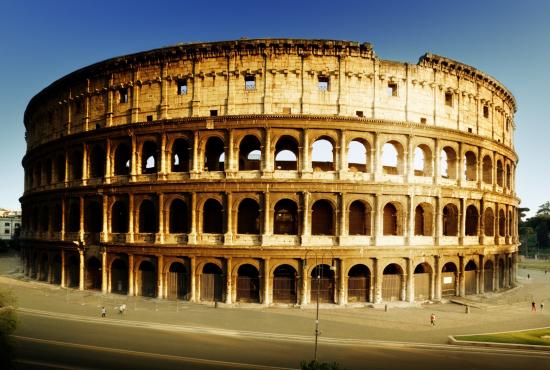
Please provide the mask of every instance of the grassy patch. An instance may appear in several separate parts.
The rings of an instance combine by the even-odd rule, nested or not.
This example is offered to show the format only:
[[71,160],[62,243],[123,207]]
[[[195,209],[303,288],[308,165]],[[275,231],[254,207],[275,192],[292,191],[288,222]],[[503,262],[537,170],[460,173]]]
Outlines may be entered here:
[[[514,332],[477,335],[466,335],[454,336],[457,340],[481,342],[510,343],[516,344],[539,345],[550,346],[550,328],[546,328],[544,329],[530,330]],[[548,336],[548,338],[543,338],[543,336]]]
[[531,269],[546,270],[550,271],[550,260],[537,260],[532,259],[528,260],[525,260],[518,263],[518,264],[520,268]]

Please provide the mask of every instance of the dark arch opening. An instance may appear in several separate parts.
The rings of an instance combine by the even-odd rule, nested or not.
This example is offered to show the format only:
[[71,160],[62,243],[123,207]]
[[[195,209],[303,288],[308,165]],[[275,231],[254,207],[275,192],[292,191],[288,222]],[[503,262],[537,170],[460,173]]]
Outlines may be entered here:
[[260,209],[258,204],[254,199],[247,198],[240,202],[238,209],[238,217],[237,230],[238,234],[260,234]]
[[205,203],[203,207],[203,233],[210,233],[219,234],[223,233],[223,208],[221,204],[217,200],[213,199],[208,199]]
[[370,302],[370,284],[371,276],[370,271],[367,266],[360,264],[354,266],[349,270],[348,277],[348,302]]
[[128,233],[128,225],[129,221],[128,212],[128,207],[126,203],[122,201],[117,201],[112,205],[111,218],[111,228],[113,233]]
[[189,172],[190,151],[191,149],[188,143],[185,139],[180,138],[175,140],[172,146],[171,161],[172,165],[171,170],[173,172]]
[[499,212],[498,216],[499,218],[499,235],[500,237],[504,237],[506,234],[506,229],[505,231],[506,223],[506,218],[504,210],[500,209]]
[[179,199],[174,199],[170,205],[169,216],[170,221],[169,226],[169,233],[187,233],[189,229],[188,214],[188,209],[186,204],[183,200]]
[[103,223],[103,216],[102,207],[98,201],[89,201],[85,209],[85,232],[98,233],[102,231]]
[[139,266],[139,282],[140,280],[139,288],[139,292],[141,296],[150,297],[157,297],[157,278],[156,267],[152,262],[148,261],[142,261]]
[[467,181],[476,181],[477,179],[477,162],[476,155],[471,151],[469,151],[465,153],[464,161],[465,159],[465,177]]
[[61,232],[62,228],[62,208],[61,206],[58,202],[54,207],[52,221],[52,230],[55,232]]
[[396,207],[393,203],[389,203],[384,206],[383,213],[383,235],[399,235],[398,224],[398,211]]
[[73,200],[69,202],[68,227],[68,232],[78,232],[80,229],[80,204],[77,200]]
[[158,148],[156,143],[152,141],[146,141],[143,145],[142,149],[141,158],[142,174],[149,174],[158,172]]
[[128,145],[122,143],[117,146],[115,150],[114,163],[114,175],[129,175],[131,166],[131,151]]
[[80,271],[79,258],[75,255],[68,255],[66,266],[67,270],[67,275],[66,279],[67,279],[66,283],[68,287],[73,288],[79,287],[80,276],[79,271]]
[[158,232],[158,220],[157,213],[155,205],[152,200],[144,199],[141,203],[139,209],[139,233],[154,233]]
[[349,208],[349,235],[371,235],[371,209],[370,205],[361,201],[357,200],[352,202]]
[[89,158],[90,158],[90,178],[101,178],[105,176],[106,156],[105,151],[102,146],[96,145],[92,147]]
[[237,301],[242,302],[259,302],[260,285],[259,280],[259,273],[257,269],[253,265],[245,264],[240,266],[238,270],[237,287]]
[[248,135],[244,137],[239,146],[239,171],[256,170],[260,170],[261,156],[261,144],[257,137],[253,135]]
[[185,267],[182,263],[178,262],[173,262],[170,266],[169,271],[167,275],[167,295],[169,299],[188,299],[188,276],[187,271]]
[[326,200],[318,200],[313,204],[312,208],[311,225],[311,229],[312,235],[334,235],[334,221],[333,210],[332,206],[330,202]]
[[490,208],[486,208],[484,214],[484,234],[487,236],[494,236],[494,214],[492,209]]
[[457,236],[458,230],[458,211],[457,207],[453,204],[446,204],[443,210],[443,236]]
[[285,264],[279,266],[274,270],[273,285],[273,302],[278,303],[283,303],[292,304],[297,303],[297,273],[295,269],[289,265]]
[[201,275],[200,286],[200,297],[202,301],[213,301],[217,302],[222,300],[223,294],[223,286],[222,271],[220,267],[213,263],[207,263],[204,267]]
[[334,272],[329,265],[324,264],[320,264],[313,269],[311,273],[311,302],[316,302],[318,298],[320,303],[335,303],[334,296],[335,285],[334,276]]
[[382,299],[385,301],[393,301],[402,299],[401,295],[403,282],[403,272],[402,268],[397,264],[393,263],[386,266],[383,271],[382,288]]
[[220,160],[225,151],[224,144],[223,140],[217,137],[210,137],[207,141],[205,148],[204,159],[204,171],[224,171],[224,161]]
[[100,290],[102,286],[102,271],[101,263],[99,259],[95,257],[88,258],[86,265],[86,269],[85,288],[87,289]]
[[128,294],[128,277],[129,279],[128,270],[128,265],[123,259],[118,258],[113,261],[111,268],[111,292],[119,294]]
[[465,232],[466,236],[474,236],[478,235],[478,218],[479,218],[477,209],[474,205],[469,205],[466,210],[466,217]]
[[82,152],[79,150],[77,150],[72,152],[70,158],[69,157],[70,173],[70,179],[73,180],[77,180],[82,179],[83,171],[83,163]]
[[275,146],[275,154],[274,158],[276,170],[297,170],[298,166],[299,150],[297,141],[292,137],[287,135],[283,135],[277,142]]
[[287,199],[282,199],[277,202],[275,206],[274,213],[274,234],[281,235],[298,235],[298,211],[296,203],[294,201]]
[[65,156],[61,154],[57,156],[55,163],[56,180],[57,182],[61,182],[65,181]]

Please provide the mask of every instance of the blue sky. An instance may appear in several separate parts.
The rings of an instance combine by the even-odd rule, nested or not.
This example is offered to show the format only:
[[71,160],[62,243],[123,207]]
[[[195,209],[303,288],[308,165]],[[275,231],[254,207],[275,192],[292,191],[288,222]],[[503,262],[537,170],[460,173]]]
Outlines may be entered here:
[[231,1],[174,1],[170,2],[156,1],[51,1],[1,0],[0,5],[0,129],[0,151],[2,162],[0,177],[0,207],[19,209],[18,199],[23,192],[23,173],[21,159],[25,151],[23,112],[30,98],[53,81],[76,69],[111,57],[183,42],[227,40],[243,37],[253,38],[278,37],[339,39],[371,42],[377,55],[382,58],[416,63],[421,54],[429,51],[472,65],[495,77],[510,89],[518,101],[516,147],[520,159],[517,176],[517,191],[523,206],[536,210],[541,203],[549,200],[550,160],[548,144],[550,137],[549,113],[550,95],[550,1],[469,0],[453,1],[431,0],[403,1],[394,0],[376,1]]

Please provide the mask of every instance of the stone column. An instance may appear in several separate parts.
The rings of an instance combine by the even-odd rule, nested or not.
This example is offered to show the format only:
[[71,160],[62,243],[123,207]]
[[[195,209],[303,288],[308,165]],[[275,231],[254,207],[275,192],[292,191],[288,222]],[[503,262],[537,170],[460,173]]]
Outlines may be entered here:
[[226,300],[225,304],[231,304],[232,302],[232,257],[226,257]]
[[464,171],[465,171],[464,162],[464,157],[463,146],[461,142],[459,142],[459,147],[457,155],[457,165],[456,165],[458,173],[457,174],[457,185],[460,187],[465,180]]
[[101,240],[103,243],[107,243],[109,240],[110,231],[109,228],[109,217],[111,213],[108,211],[109,200],[108,196],[104,194],[102,198],[102,219],[103,217],[102,234],[103,234]]
[[157,292],[157,297],[161,299],[165,298],[164,293],[164,273],[163,268],[164,266],[163,255],[159,255],[158,257],[157,255],[157,283],[158,287]]
[[190,302],[195,302],[197,301],[196,292],[196,258],[197,257],[194,256],[190,257]]
[[104,248],[101,252],[102,258],[102,293],[105,294],[108,292],[108,286],[107,261],[107,252]]
[[459,260],[458,285],[458,294],[461,298],[465,296],[465,269],[464,256],[459,256]]
[[340,211],[340,225],[339,235],[342,237],[348,236],[348,230],[349,232],[348,224],[349,220],[348,219],[348,215],[346,207],[346,194],[342,193],[339,193]]
[[106,183],[110,183],[110,179],[112,176],[113,172],[111,158],[112,153],[111,152],[111,140],[107,137],[106,144],[106,155],[105,172],[104,176],[105,180]]
[[87,144],[83,144],[83,149],[82,174],[82,179],[83,185],[86,185],[89,178],[89,169],[88,150],[88,146]]
[[165,178],[166,175],[168,171],[167,170],[167,149],[166,147],[167,143],[167,139],[166,132],[164,132],[161,137],[161,144],[159,153],[160,155],[160,163],[159,174],[161,178]]
[[192,191],[191,196],[191,220],[190,231],[188,235],[188,244],[192,244],[192,245],[196,244],[197,240],[197,214],[196,210],[197,206],[196,193]]
[[[404,172],[404,176],[407,180],[408,183],[412,183],[414,180],[414,167],[413,162],[414,158],[413,137],[409,136],[407,136],[407,147],[404,154],[404,158],[406,162],[406,168]],[[425,162],[429,159],[425,158]]]
[[199,138],[198,131],[194,131],[193,144],[192,166],[191,174],[198,174],[199,170]]
[[312,172],[312,168],[311,161],[309,157],[309,136],[308,129],[303,129],[302,140],[302,172],[304,173],[308,173]]
[[382,301],[382,283],[383,275],[381,270],[380,272],[380,268],[379,266],[380,262],[378,258],[373,258],[373,265],[374,287],[374,303],[381,303]]
[[238,161],[239,160],[235,161],[234,134],[233,130],[229,129],[228,142],[228,144],[225,149],[225,159],[226,163],[224,169],[227,174],[227,172],[231,173],[236,172],[238,167]]
[[466,200],[464,197],[460,198],[460,205],[458,221],[459,221],[459,244],[463,246],[465,235],[466,213]]
[[64,288],[66,287],[66,260],[65,251],[62,247],[60,251],[61,253],[61,287]]
[[413,193],[412,193],[407,196],[407,225],[405,235],[406,236],[405,243],[408,245],[410,245],[415,232],[415,226],[414,224],[415,220],[414,213],[415,215],[414,204],[414,197]]
[[479,265],[478,284],[478,289],[477,293],[479,294],[483,294],[484,292],[484,282],[485,278],[484,257],[483,255],[479,255]]
[[301,290],[301,300],[300,304],[303,306],[308,304],[308,293],[309,293],[307,268],[306,263],[307,265],[307,260],[305,257],[302,261],[301,281],[302,285]]
[[270,205],[270,191],[266,191],[262,194],[264,194],[264,216],[263,235],[267,236],[272,234],[272,230],[271,213],[272,211]]
[[133,192],[130,192],[129,195],[128,216],[129,217],[128,222],[128,242],[133,243],[134,241],[134,217],[135,213],[134,200],[134,196]]
[[227,244],[232,244],[233,234],[233,222],[232,199],[232,193],[230,192],[226,192],[226,205],[225,209],[226,228],[224,238],[224,243]]
[[406,258],[407,275],[407,279],[406,300],[409,302],[414,302],[415,296],[414,292],[415,288],[414,283],[414,271],[413,262],[412,258]]
[[263,162],[263,166],[262,170],[264,173],[268,172],[273,172],[274,168],[274,159],[272,158],[271,145],[271,130],[267,127],[265,130],[264,137],[265,135],[263,148],[261,148],[262,152],[261,151]]
[[136,174],[137,175],[141,173],[141,164],[140,162],[138,167],[138,145],[136,137],[132,132],[131,137],[131,166],[130,170],[131,180],[135,181]]
[[166,230],[165,219],[166,218],[164,206],[164,193],[160,193],[159,192],[158,197],[159,219],[158,240],[160,244],[164,244],[165,240],[165,234]]
[[376,193],[374,197],[374,203],[373,207],[374,215],[374,229],[372,233],[373,237],[373,245],[377,245],[382,234],[381,220],[383,216],[380,207],[380,194]]
[[128,258],[128,294],[129,296],[133,296],[135,295],[134,276],[134,255],[129,253]]
[[84,241],[85,229],[84,224],[85,220],[84,207],[84,199],[81,195],[81,197],[79,197],[79,212],[80,210],[79,218],[79,241]]
[[346,131],[344,130],[340,130],[339,134],[339,146],[340,152],[339,159],[340,157],[339,164],[339,171],[340,177],[341,179],[345,177],[345,175],[348,171],[348,160],[346,150],[347,149],[346,144]]
[[[433,173],[434,177],[433,180],[434,184],[439,184],[441,179],[441,142],[439,138],[436,138],[435,142],[434,165],[434,169]],[[447,169],[447,172],[449,172],[449,169]]]
[[339,259],[339,268],[338,272],[339,280],[339,296],[338,303],[339,305],[343,305],[347,304],[347,281],[345,273],[346,267],[346,263],[345,259]]
[[85,263],[84,252],[83,248],[78,250],[79,254],[79,290],[84,290],[85,269]]
[[270,283],[271,279],[270,272],[270,258],[264,258],[263,263],[264,261],[263,272],[263,304],[265,305],[269,305],[271,304]]
[[434,209],[435,217],[435,221],[434,226],[435,224],[434,243],[435,245],[439,245],[442,235],[443,228],[442,226],[442,222],[441,201],[440,196],[436,196],[435,199],[435,205]]
[[435,256],[434,259],[434,268],[435,272],[434,285],[434,300],[439,301],[441,300],[441,271],[440,260],[440,256]]
[[62,197],[61,200],[61,229],[60,238],[63,242],[65,240],[66,220],[66,204],[65,197]]
[[304,191],[303,193],[302,191],[303,205],[302,216],[303,220],[302,225],[302,244],[306,238],[310,236],[311,232],[310,223],[310,212],[309,208],[310,198],[310,194],[308,191]]
[[381,156],[380,153],[381,150],[379,141],[379,135],[376,131],[373,135],[373,146],[371,150],[372,166],[372,170],[374,174],[374,178],[376,182],[377,180],[381,178],[382,174]]

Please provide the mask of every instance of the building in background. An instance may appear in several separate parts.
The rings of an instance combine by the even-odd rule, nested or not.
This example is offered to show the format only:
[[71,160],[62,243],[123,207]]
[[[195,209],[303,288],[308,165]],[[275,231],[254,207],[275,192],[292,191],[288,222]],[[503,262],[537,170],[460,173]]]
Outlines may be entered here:
[[0,240],[10,240],[19,237],[21,226],[21,211],[13,211],[5,209],[0,208]]

